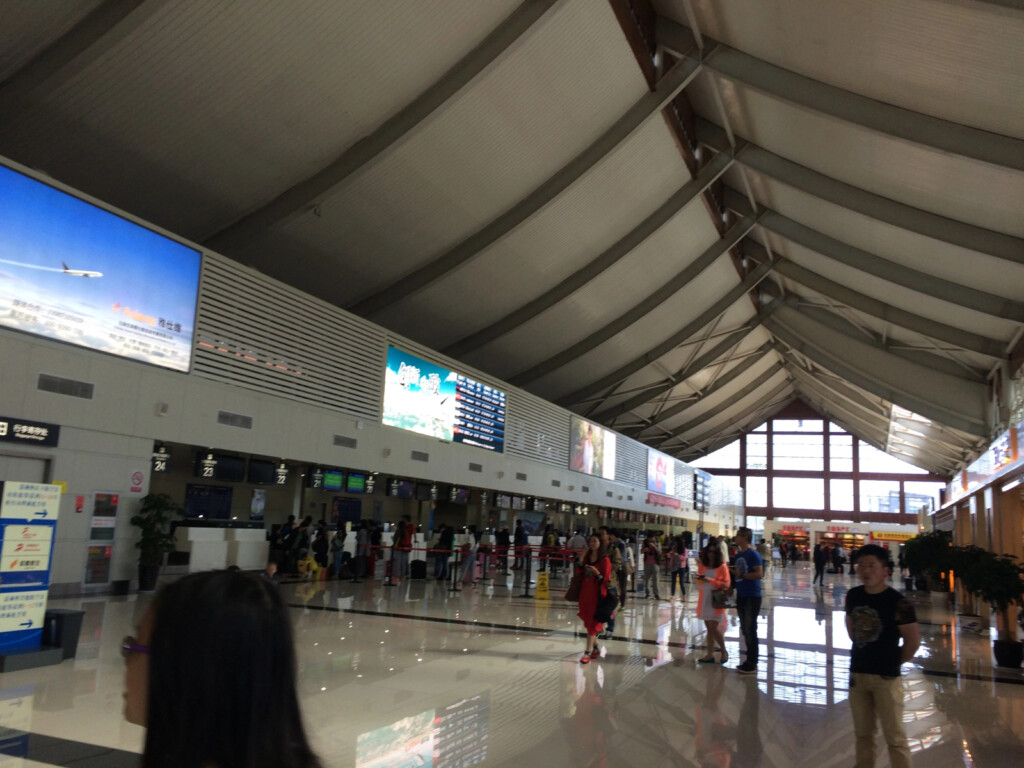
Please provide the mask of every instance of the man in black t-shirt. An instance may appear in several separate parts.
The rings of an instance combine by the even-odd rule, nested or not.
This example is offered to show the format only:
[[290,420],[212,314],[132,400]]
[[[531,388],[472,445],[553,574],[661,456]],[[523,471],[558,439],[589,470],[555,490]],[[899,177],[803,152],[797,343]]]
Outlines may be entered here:
[[856,737],[856,768],[874,767],[876,719],[880,721],[893,768],[911,768],[911,756],[903,726],[903,689],[900,676],[902,664],[912,659],[920,644],[920,634],[914,608],[901,593],[886,585],[888,554],[886,550],[876,545],[865,545],[859,552],[856,569],[863,586],[851,588],[846,597],[846,626],[852,642],[851,657],[850,702]]

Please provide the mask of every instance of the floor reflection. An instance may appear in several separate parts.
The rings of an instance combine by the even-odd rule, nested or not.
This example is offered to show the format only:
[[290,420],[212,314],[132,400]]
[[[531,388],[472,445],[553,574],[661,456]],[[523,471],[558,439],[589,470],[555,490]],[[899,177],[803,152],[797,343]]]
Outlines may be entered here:
[[[584,643],[575,606],[563,602],[564,574],[551,580],[552,600],[536,599],[517,574],[453,591],[444,583],[414,581],[387,588],[380,583],[308,582],[281,586],[293,613],[300,663],[300,691],[309,728],[326,765],[390,766],[547,765],[606,766],[831,766],[851,763],[852,721],[847,707],[849,648],[842,603],[854,579],[830,574],[822,587],[813,586],[806,566],[770,571],[759,628],[762,661],[757,675],[744,678],[731,669],[741,658],[741,641],[734,613],[725,624],[729,665],[697,665],[705,640],[693,592],[675,600],[643,600],[629,594],[611,640],[602,641],[602,656],[586,666],[577,662]],[[915,663],[905,668],[905,719],[916,766],[1020,766],[1024,735],[1024,679],[1019,671],[993,669],[989,636],[960,630],[949,607],[920,603],[923,644]],[[89,765],[113,765],[141,747],[142,731],[121,718],[123,666],[117,647],[122,636],[133,631],[149,598],[124,597],[53,601],[54,606],[86,610],[78,657],[57,667],[0,675],[0,733],[9,737],[9,750],[0,745],[0,766],[28,764],[55,743],[99,746],[114,750]]]

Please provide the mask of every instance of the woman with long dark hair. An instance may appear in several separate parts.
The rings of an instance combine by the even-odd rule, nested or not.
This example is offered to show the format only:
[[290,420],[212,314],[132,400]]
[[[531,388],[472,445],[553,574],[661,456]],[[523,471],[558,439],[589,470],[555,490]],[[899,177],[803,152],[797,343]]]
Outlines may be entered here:
[[716,645],[721,649],[721,664],[725,664],[728,658],[721,623],[724,619],[725,609],[713,607],[712,592],[717,589],[728,589],[730,585],[730,576],[728,567],[723,561],[721,549],[713,538],[700,552],[698,560],[698,573],[697,578],[700,585],[697,615],[706,625],[706,655],[698,660],[699,663],[715,663],[714,652]]
[[121,646],[126,660],[125,716],[129,721],[147,727],[142,768],[322,768],[311,748],[304,730],[296,689],[296,661],[290,619],[278,590],[267,581],[242,572],[214,571],[189,575],[162,588],[143,617],[137,637],[126,637]]
[[597,644],[597,635],[603,630],[603,623],[595,622],[595,614],[600,598],[606,596],[609,580],[611,576],[611,562],[598,534],[594,533],[589,536],[587,550],[581,554],[576,567],[578,572],[582,572],[583,578],[580,590],[578,616],[583,622],[587,633],[587,646],[580,660],[581,664],[587,664],[593,658],[599,657],[600,650]]

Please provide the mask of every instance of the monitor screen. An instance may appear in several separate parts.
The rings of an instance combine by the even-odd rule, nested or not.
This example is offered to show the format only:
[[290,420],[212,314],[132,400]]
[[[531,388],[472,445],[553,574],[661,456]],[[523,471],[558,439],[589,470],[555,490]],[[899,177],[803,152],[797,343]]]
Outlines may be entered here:
[[243,482],[246,478],[246,462],[244,458],[237,456],[201,451],[196,454],[195,471],[195,476],[206,479],[213,479],[231,482]]
[[0,326],[183,372],[190,369],[201,259],[201,252],[0,164]]
[[415,484],[412,480],[408,480],[396,478],[391,478],[387,487],[387,495],[395,497],[408,499],[413,498],[415,491]]
[[388,347],[388,353],[383,405],[383,424],[450,441],[501,452],[504,444],[506,394],[502,391],[393,347]]
[[250,459],[248,467],[248,482],[254,484],[276,484],[276,465],[273,461],[256,459]]
[[451,493],[451,499],[455,504],[465,505],[469,503],[470,497],[470,488],[453,487]]
[[665,454],[652,450],[648,450],[647,490],[656,493],[668,495],[675,495],[675,460]]
[[325,470],[323,478],[323,487],[325,490],[338,491],[342,490],[344,481],[344,473],[336,470]]
[[571,428],[572,440],[570,448],[570,469],[576,471],[610,480],[615,480],[616,444],[616,437],[614,433],[580,418],[572,414],[571,419]]
[[349,473],[346,477],[346,481],[345,490],[350,493],[366,493],[366,481],[367,477],[365,474],[355,473]]
[[190,518],[221,519],[225,520],[230,519],[233,493],[233,489],[229,487],[210,486],[188,483],[186,487],[184,509],[184,517]]

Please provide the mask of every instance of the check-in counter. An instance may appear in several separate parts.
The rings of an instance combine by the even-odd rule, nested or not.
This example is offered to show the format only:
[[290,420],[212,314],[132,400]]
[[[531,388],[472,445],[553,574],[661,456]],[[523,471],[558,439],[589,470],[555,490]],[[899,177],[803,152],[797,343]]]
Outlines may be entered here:
[[238,528],[230,528],[226,530],[227,546],[227,566],[236,566],[242,570],[261,570],[265,568],[269,558],[269,543],[266,538],[266,532],[262,529]]
[[188,572],[192,573],[225,568],[236,564],[241,570],[260,570],[265,567],[269,554],[269,545],[264,528],[250,523],[243,523],[188,520],[178,524],[174,532],[176,547],[179,553],[188,553]]

